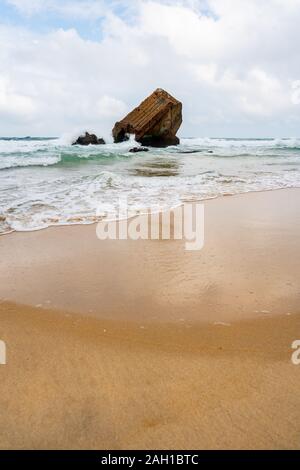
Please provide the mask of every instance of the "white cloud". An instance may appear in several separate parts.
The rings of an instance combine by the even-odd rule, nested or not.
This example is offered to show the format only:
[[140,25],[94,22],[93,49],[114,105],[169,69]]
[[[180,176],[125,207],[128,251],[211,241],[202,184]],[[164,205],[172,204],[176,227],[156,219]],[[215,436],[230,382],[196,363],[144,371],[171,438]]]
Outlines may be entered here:
[[3,77],[0,77],[0,116],[6,117],[10,117],[12,119],[33,119],[35,111],[35,106],[32,99],[28,96],[15,92],[11,86],[9,80]]
[[126,111],[126,106],[122,101],[106,95],[103,95],[96,103],[96,107],[98,114],[99,118],[113,118],[117,120],[119,116],[122,116]]
[[44,0],[7,0],[7,3],[13,6],[22,13],[30,15],[34,14],[40,11],[43,7],[43,2],[44,4],[46,3],[42,1]]
[[194,67],[193,71],[200,83],[208,85],[211,89],[212,94],[215,91],[232,95],[232,100],[234,104],[248,115],[267,116],[271,116],[276,112],[280,112],[290,108],[291,104],[290,97],[290,89],[285,90],[279,80],[274,77],[268,75],[262,70],[258,68],[250,69],[242,79],[229,70],[225,70],[225,72],[219,73],[215,64],[208,64]]
[[[66,30],[58,29],[47,34],[41,34],[15,27],[0,25],[0,116],[9,115],[0,132],[16,133],[58,134],[79,126],[107,135],[116,120],[158,86],[166,88],[184,102],[184,121],[182,132],[187,135],[259,135],[263,134],[292,135],[300,131],[300,107],[294,104],[292,83],[300,78],[299,42],[300,0],[271,0],[264,2],[257,0],[212,0],[160,1],[136,0],[130,3],[130,11],[125,1],[67,0],[8,0],[27,16],[52,10],[62,16],[83,18],[102,17],[102,38],[98,43],[83,39],[75,29]],[[121,4],[123,18],[116,15]]]

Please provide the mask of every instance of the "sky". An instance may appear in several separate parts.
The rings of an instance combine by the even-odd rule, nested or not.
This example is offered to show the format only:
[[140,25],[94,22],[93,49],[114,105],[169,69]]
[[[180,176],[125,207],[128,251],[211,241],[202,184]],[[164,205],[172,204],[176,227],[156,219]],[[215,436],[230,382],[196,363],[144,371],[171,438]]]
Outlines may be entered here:
[[183,103],[183,124],[179,133],[182,137],[300,137],[300,0],[110,0],[0,0],[0,136],[57,136],[89,130],[109,139],[113,125],[158,87],[165,89]]

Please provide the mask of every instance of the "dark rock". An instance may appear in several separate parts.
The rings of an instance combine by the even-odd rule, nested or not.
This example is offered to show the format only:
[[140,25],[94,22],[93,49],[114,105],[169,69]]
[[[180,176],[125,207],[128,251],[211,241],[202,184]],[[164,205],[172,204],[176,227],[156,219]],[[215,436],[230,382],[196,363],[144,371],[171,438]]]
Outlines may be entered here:
[[182,122],[182,103],[181,103],[165,91],[161,89],[157,89],[136,108],[121,121],[116,123],[113,130],[113,135],[115,143],[124,141],[128,139],[128,134],[135,134],[135,139],[143,145],[157,147],[166,147],[170,145],[178,145],[180,142],[176,134]]
[[105,142],[102,138],[98,138],[95,134],[89,134],[87,131],[84,136],[79,136],[78,139],[71,145],[82,145],[86,146],[91,144],[92,145],[101,145],[105,144]]
[[150,146],[160,148],[162,148],[170,146],[176,146],[180,144],[180,140],[177,136],[167,135],[156,136],[152,135],[145,135],[140,141],[141,144],[146,146]]
[[148,152],[149,150],[148,148],[144,147],[135,147],[131,149],[130,148],[129,152],[134,153],[144,152]]

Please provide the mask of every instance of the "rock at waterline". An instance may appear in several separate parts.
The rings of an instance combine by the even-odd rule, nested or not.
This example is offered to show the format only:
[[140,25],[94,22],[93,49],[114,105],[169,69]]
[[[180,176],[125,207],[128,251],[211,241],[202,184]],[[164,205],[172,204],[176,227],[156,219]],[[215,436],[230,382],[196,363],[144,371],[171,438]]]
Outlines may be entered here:
[[131,149],[128,151],[131,153],[145,152],[148,152],[149,150],[148,148],[144,147],[135,147]]
[[91,144],[92,145],[103,145],[106,143],[105,142],[102,138],[98,138],[95,134],[89,134],[87,131],[83,137],[83,135],[78,137],[77,140],[71,145],[84,145],[86,146]]
[[136,108],[132,111],[121,121],[116,123],[112,132],[116,143],[128,140],[128,134],[135,134],[135,140],[143,145],[157,147],[166,147],[172,145],[178,145],[180,142],[176,134],[182,123],[182,103],[177,100],[164,90],[159,88],[155,91]]

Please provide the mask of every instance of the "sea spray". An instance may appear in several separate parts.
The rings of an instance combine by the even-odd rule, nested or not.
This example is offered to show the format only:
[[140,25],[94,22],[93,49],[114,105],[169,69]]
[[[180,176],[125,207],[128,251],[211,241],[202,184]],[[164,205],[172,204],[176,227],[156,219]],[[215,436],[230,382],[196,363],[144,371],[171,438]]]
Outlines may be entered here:
[[0,139],[0,233],[7,233],[13,230],[37,230],[53,225],[88,224],[98,222],[108,211],[116,216],[120,197],[126,197],[132,215],[144,212],[150,207],[155,207],[157,211],[164,211],[188,202],[193,202],[222,195],[274,189],[300,187],[300,139],[232,139],[182,138],[180,146],[163,149],[151,149],[145,154],[133,154],[128,151],[138,145],[132,135],[130,140],[119,144],[110,143],[101,146],[71,147],[71,140],[65,137],[58,139],[34,138],[14,139]]

